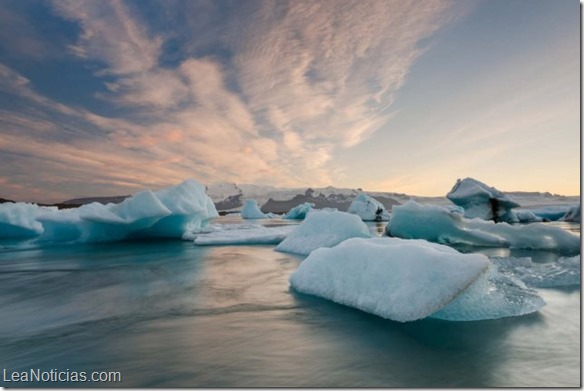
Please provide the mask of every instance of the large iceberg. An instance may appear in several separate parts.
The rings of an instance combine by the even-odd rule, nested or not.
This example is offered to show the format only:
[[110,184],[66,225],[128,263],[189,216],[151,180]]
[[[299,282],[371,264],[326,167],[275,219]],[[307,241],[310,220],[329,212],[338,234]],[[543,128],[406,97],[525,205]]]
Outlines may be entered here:
[[45,214],[36,219],[42,224],[44,230],[39,239],[49,241],[73,241],[90,242],[113,241],[131,238],[158,237],[169,238],[180,238],[186,230],[203,227],[212,218],[219,217],[212,201],[205,193],[205,187],[193,180],[188,180],[178,185],[155,192],[149,190],[140,192],[118,204],[109,204],[105,205],[94,203],[82,206],[76,209],[61,210],[55,213]]
[[389,221],[390,216],[383,204],[371,197],[366,194],[359,194],[352,202],[347,211],[349,213],[355,214],[359,216],[364,221]]
[[241,211],[241,217],[244,219],[263,219],[269,217],[261,211],[256,201],[252,199],[247,199],[244,204]]
[[308,215],[306,219],[277,246],[276,250],[284,252],[307,255],[317,248],[324,247],[332,247],[347,239],[355,237],[368,238],[372,236],[369,232],[368,228],[358,216],[344,212],[336,211],[313,211]]
[[519,222],[512,209],[521,206],[505,194],[498,190],[472,178],[466,178],[462,180],[459,179],[446,197],[455,204],[464,208],[464,215],[468,218],[480,218],[486,220],[492,220],[496,222],[502,221],[507,222]]
[[290,210],[288,213],[286,213],[284,217],[285,219],[302,220],[306,218],[307,214],[312,211],[315,206],[315,204],[307,202],[304,203],[299,205],[298,205]]
[[543,223],[536,223],[528,225],[516,226],[505,223],[496,223],[479,219],[467,219],[458,213],[453,213],[442,207],[430,205],[423,205],[409,200],[406,204],[392,207],[392,217],[386,229],[387,235],[409,239],[422,239],[443,244],[514,248],[555,251],[571,255],[579,254],[580,248],[580,241],[578,237],[558,227],[547,226]]
[[25,203],[16,203],[9,202],[0,204],[0,239],[11,238],[22,238],[38,236],[44,231],[41,223],[37,221],[37,218],[43,215],[56,212],[57,207],[41,207],[35,204]]
[[[544,301],[527,288],[516,285],[513,281],[509,282],[512,292],[505,286],[495,286],[487,282],[497,270],[492,270],[488,258],[480,254],[463,254],[449,247],[421,240],[405,240],[394,238],[352,238],[332,248],[323,248],[313,251],[290,277],[291,287],[300,292],[315,295],[389,319],[404,322],[425,318],[447,308],[455,300],[467,291],[470,298],[476,301],[485,296],[482,304],[486,309],[479,311],[456,303],[456,308],[438,316],[450,320],[475,320],[480,311],[482,319],[516,315],[535,311],[544,305]],[[519,291],[527,297],[522,303],[514,301],[512,295]],[[488,294],[492,288],[502,289],[496,294]]]

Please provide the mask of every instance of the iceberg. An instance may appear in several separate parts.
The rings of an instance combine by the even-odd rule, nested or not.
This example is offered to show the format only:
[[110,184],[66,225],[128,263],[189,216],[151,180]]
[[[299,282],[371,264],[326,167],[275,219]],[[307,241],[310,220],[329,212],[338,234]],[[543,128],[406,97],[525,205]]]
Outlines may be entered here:
[[569,206],[565,205],[551,205],[535,208],[530,208],[529,210],[538,217],[545,221],[556,221],[561,219],[566,213],[570,208]]
[[390,216],[383,204],[371,197],[366,194],[359,194],[352,202],[347,211],[349,213],[355,214],[359,216],[364,221],[389,221]]
[[571,255],[579,254],[580,248],[580,238],[558,227],[547,226],[543,223],[536,223],[520,226],[515,226],[505,223],[496,223],[479,219],[467,219],[458,213],[453,213],[442,207],[430,205],[423,205],[411,200],[406,203],[392,208],[392,217],[386,229],[387,235],[408,239],[423,239],[433,242],[452,245],[462,245],[542,250],[548,250]]
[[280,226],[276,227],[267,227],[259,226],[243,226],[238,229],[217,230],[213,232],[197,234],[196,232],[193,236],[194,243],[197,245],[234,245],[257,244],[278,244],[284,240],[297,226],[293,225]]
[[[524,305],[512,303],[514,294],[518,292],[528,296],[534,294],[526,288],[513,284],[513,292],[503,290],[485,299],[483,311],[465,307],[467,302],[456,299],[465,294],[475,300],[486,293],[485,289],[505,287],[485,283],[496,270],[492,270],[488,258],[480,254],[463,254],[449,247],[421,240],[406,240],[394,238],[351,238],[332,248],[321,248],[313,251],[290,277],[291,286],[299,292],[318,296],[389,319],[401,322],[415,321],[435,314],[443,319],[458,320],[479,319],[489,319],[501,316],[519,315],[539,309],[544,302],[538,296]],[[499,300],[502,296],[509,301]],[[447,311],[452,302],[454,306]]]
[[42,207],[35,204],[27,203],[16,203],[9,202],[0,204],[0,239],[13,238],[21,238],[34,237],[43,233],[43,228],[41,223],[37,221],[37,218],[43,215],[53,213],[57,211],[57,207]]
[[491,260],[496,266],[500,272],[511,275],[522,281],[528,286],[538,288],[547,288],[567,286],[580,286],[581,270],[580,255],[572,257],[561,257],[556,262],[542,263],[535,263],[529,258],[492,258]]
[[140,192],[118,204],[104,204],[94,203],[84,205],[76,209],[61,210],[55,213],[42,215],[37,218],[44,230],[39,239],[45,241],[68,241],[91,242],[116,241],[125,239],[154,237],[161,238],[179,238],[188,230],[199,228],[207,224],[209,220],[218,216],[212,201],[205,193],[204,187],[193,180],[188,180],[178,185],[155,192],[149,190]]
[[373,237],[369,232],[368,228],[358,216],[346,212],[334,211],[312,211],[307,218],[276,247],[277,251],[292,253],[303,255],[307,255],[317,248],[324,247],[331,247],[336,245],[347,239],[355,237],[368,238]]
[[262,212],[261,211],[256,201],[252,199],[245,200],[245,202],[241,211],[241,217],[244,219],[262,219],[267,218],[267,215]]
[[542,222],[544,220],[540,217],[539,217],[529,210],[515,210],[514,213],[518,221],[518,222],[523,223],[538,222]]
[[307,202],[304,203],[299,205],[298,205],[290,210],[289,212],[285,214],[284,218],[286,219],[290,219],[301,220],[305,219],[308,213],[312,211],[315,205],[315,204]]
[[575,205],[577,206],[572,207],[566,212],[564,216],[562,216],[560,220],[562,221],[573,222],[580,222],[581,220],[581,206],[579,205]]
[[511,223],[519,221],[511,209],[521,206],[508,196],[498,190],[472,178],[466,178],[462,180],[459,179],[446,197],[455,204],[464,208],[464,216],[468,218],[480,218],[484,220],[502,221]]

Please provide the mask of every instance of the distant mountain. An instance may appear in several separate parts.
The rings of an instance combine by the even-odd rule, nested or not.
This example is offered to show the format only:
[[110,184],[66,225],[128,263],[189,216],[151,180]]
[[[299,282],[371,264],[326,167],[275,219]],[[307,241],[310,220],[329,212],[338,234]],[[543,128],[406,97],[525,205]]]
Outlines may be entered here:
[[103,204],[112,203],[116,204],[121,202],[127,198],[131,195],[124,195],[122,196],[113,196],[97,197],[77,198],[64,201],[59,204],[66,205],[75,205],[79,206],[96,202]]
[[0,199],[0,204],[3,203],[9,202],[13,203],[17,202],[12,200],[1,198]]

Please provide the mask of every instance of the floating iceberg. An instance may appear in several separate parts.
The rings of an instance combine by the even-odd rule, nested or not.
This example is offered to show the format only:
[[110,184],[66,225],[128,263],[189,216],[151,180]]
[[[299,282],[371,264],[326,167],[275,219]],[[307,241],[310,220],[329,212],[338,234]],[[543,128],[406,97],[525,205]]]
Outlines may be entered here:
[[262,219],[267,218],[267,215],[262,212],[261,211],[256,201],[252,199],[245,200],[245,202],[241,211],[241,217],[244,219]]
[[580,222],[581,220],[581,208],[580,204],[570,208],[560,220],[570,222]]
[[549,205],[551,206],[546,206],[535,208],[530,208],[529,210],[538,217],[543,220],[556,221],[561,219],[566,213],[570,208],[569,206],[565,205]]
[[44,232],[39,239],[49,241],[73,241],[90,242],[113,241],[131,238],[153,237],[180,238],[186,230],[204,226],[209,220],[218,216],[213,203],[206,194],[203,186],[192,180],[188,180],[178,185],[155,192],[149,190],[140,192],[118,204],[110,204],[104,205],[97,203],[88,204],[75,209],[61,210],[55,213],[46,214],[36,218],[43,226]]
[[[484,282],[486,274],[491,275],[490,262],[486,256],[479,254],[462,254],[449,247],[420,240],[405,240],[394,238],[352,238],[332,248],[323,248],[313,251],[290,277],[291,287],[300,292],[315,295],[389,319],[402,322],[412,321],[430,316],[448,307],[458,297],[470,290],[469,297],[476,299],[494,286]],[[488,297],[483,303],[486,309],[482,311],[481,319],[489,319],[501,316],[512,316],[534,311],[544,304],[537,294],[532,301],[516,304],[504,286],[498,286],[502,291]],[[456,303],[456,307],[438,316],[454,320],[474,320],[479,312]],[[513,294],[517,293],[515,289],[526,295],[532,295],[531,290],[513,285]],[[499,300],[501,296],[509,300]],[[475,281],[481,284],[475,287]]]
[[529,258],[492,258],[491,260],[502,273],[510,274],[519,279],[529,286],[539,288],[544,288],[566,286],[575,286],[580,285],[581,271],[580,256],[566,257],[559,258],[556,262],[544,263],[535,263]]
[[299,205],[298,205],[290,210],[289,212],[285,214],[284,218],[286,219],[290,219],[301,220],[305,219],[307,214],[314,208],[315,204],[307,202],[304,203]]
[[347,239],[355,237],[368,238],[372,236],[369,232],[368,228],[358,216],[344,212],[334,211],[313,211],[307,216],[308,217],[275,248],[279,251],[307,255],[317,248],[324,247],[332,247]]
[[252,227],[242,227],[238,229],[218,230],[210,233],[194,234],[193,240],[196,245],[230,245],[253,244],[279,244],[298,226],[294,225],[285,225],[287,226],[271,227],[258,226]]
[[57,207],[41,207],[35,204],[25,203],[16,203],[9,202],[0,204],[0,239],[9,238],[21,238],[38,236],[44,231],[41,223],[37,221],[37,218],[43,215],[56,212]]
[[519,222],[524,223],[537,222],[541,222],[544,220],[536,215],[532,212],[533,211],[523,209],[525,210],[518,210],[514,211],[514,213],[518,221]]
[[392,208],[392,218],[387,227],[387,235],[409,239],[422,239],[443,244],[494,247],[500,247],[555,251],[571,255],[580,253],[580,241],[578,237],[560,228],[547,226],[543,223],[537,223],[521,226],[513,226],[506,223],[496,223],[479,219],[467,219],[457,213],[453,213],[439,206],[417,204],[414,200]]
[[511,209],[521,206],[508,196],[498,190],[472,178],[466,178],[462,180],[458,179],[456,183],[446,197],[455,204],[464,208],[464,215],[468,218],[480,218],[484,220],[489,220],[509,222],[519,222]]
[[364,221],[388,221],[390,216],[383,204],[371,197],[366,194],[359,194],[352,202],[347,211],[349,213],[355,214],[359,216]]

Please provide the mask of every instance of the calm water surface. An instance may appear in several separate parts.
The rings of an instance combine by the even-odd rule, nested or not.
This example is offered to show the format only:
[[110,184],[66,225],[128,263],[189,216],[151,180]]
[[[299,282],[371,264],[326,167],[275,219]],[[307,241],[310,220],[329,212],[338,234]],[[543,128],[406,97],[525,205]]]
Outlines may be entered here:
[[[303,258],[272,251],[274,246],[234,246],[198,247],[189,242],[162,241],[67,246],[0,252],[0,367],[13,371],[33,368],[83,371],[114,370],[122,372],[123,386],[256,387],[298,386],[367,387],[427,387],[580,386],[580,288],[538,290],[548,304],[538,313],[521,317],[475,322],[451,322],[428,319],[404,324],[386,320],[321,299],[292,292],[287,279]],[[532,253],[533,257],[545,262],[554,259],[552,254]],[[238,222],[238,218],[231,217],[220,220],[226,223]],[[378,233],[379,225],[371,223],[370,230]],[[579,233],[579,225],[571,225],[573,229]],[[286,224],[272,220],[269,224]]]

